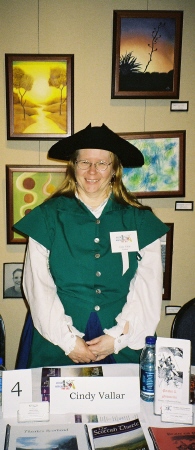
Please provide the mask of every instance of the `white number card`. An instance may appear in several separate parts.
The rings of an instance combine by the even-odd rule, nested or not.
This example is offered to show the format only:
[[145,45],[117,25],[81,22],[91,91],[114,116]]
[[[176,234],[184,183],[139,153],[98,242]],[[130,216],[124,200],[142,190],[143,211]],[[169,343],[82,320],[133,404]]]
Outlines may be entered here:
[[20,403],[28,402],[32,402],[32,376],[31,369],[25,369],[23,370],[8,370],[2,372],[2,407],[3,417],[17,417],[17,412],[19,408]]

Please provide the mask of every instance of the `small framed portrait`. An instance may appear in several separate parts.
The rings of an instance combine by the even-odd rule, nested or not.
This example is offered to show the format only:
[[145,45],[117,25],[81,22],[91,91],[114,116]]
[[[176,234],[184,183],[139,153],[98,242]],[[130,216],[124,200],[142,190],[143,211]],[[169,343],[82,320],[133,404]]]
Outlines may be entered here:
[[23,263],[4,263],[3,266],[3,298],[24,298],[22,287],[23,267]]

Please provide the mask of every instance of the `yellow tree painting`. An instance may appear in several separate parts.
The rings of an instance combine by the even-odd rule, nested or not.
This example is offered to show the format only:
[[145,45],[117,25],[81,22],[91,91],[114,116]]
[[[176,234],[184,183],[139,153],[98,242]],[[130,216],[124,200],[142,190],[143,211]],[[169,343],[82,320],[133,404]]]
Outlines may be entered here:
[[54,139],[71,135],[73,131],[73,55],[64,56],[36,55],[13,55],[6,54],[6,61],[7,101],[7,107],[8,139],[24,138],[25,139]]

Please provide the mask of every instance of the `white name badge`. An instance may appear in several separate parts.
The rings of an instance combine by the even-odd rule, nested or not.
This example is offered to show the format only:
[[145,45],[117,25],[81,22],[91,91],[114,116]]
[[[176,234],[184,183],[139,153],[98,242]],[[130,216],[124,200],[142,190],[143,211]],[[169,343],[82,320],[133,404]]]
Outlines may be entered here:
[[137,231],[122,231],[120,232],[110,232],[111,248],[113,253],[118,253],[119,251],[122,255],[123,269],[123,275],[128,270],[129,266],[129,261],[128,252],[134,252],[139,250],[137,235]]
[[137,251],[139,250],[137,236],[137,231],[123,231],[121,232],[110,232],[111,245],[112,251],[113,253],[126,251],[130,252]]
[[7,370],[2,372],[3,377],[2,382],[2,405],[3,417],[17,417],[17,412],[19,408],[20,403],[25,402],[32,402],[32,374],[31,369],[26,369],[22,370]]
[[114,412],[112,411],[120,411],[120,413],[125,413],[140,412],[140,392],[139,377],[124,377],[120,378],[116,377],[101,377],[97,379],[97,377],[50,377],[50,414],[82,413],[89,414],[109,414]]

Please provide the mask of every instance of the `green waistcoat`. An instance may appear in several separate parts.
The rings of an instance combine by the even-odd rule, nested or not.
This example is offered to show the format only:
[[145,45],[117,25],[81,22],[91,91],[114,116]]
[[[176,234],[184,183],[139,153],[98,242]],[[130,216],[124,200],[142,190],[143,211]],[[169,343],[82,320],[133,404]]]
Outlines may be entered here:
[[[43,245],[50,251],[49,264],[51,273],[57,287],[57,291],[65,309],[66,314],[72,317],[74,326],[80,331],[84,332],[89,315],[93,311],[97,312],[103,329],[116,325],[115,317],[120,313],[127,297],[130,282],[136,271],[138,263],[138,252],[129,252],[129,268],[123,276],[122,272],[123,268],[121,253],[111,253],[110,232],[137,230],[139,249],[141,249],[166,233],[168,229],[154,214],[147,210],[141,210],[130,205],[126,206],[116,203],[111,197],[98,220],[78,199],[60,196],[49,200],[33,210],[15,225],[16,229],[31,237]],[[71,364],[71,361],[60,348],[50,343],[35,330],[32,344],[30,366],[34,367],[46,365],[62,365]],[[116,362],[138,362],[139,352],[126,348],[117,355],[114,355]]]

